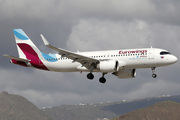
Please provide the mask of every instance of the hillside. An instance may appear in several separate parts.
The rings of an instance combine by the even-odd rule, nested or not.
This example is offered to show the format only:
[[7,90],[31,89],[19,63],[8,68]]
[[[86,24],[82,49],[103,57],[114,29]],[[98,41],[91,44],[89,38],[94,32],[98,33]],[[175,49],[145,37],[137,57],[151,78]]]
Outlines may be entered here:
[[0,120],[53,120],[53,119],[46,115],[41,111],[34,105],[26,99],[24,97],[17,95],[7,93],[9,92],[2,91],[4,92],[0,93]]
[[[180,117],[176,113],[180,113],[179,109],[180,105],[178,103],[180,103],[180,95],[176,96],[171,96],[167,95],[167,96],[149,98],[141,99],[137,99],[129,101],[113,102],[108,102],[96,104],[82,104],[82,103],[78,105],[63,105],[56,107],[54,107],[44,108],[40,110],[30,102],[23,97],[18,95],[8,94],[10,93],[4,91],[4,92],[0,93],[0,120],[53,120],[54,117],[54,120],[68,120],[74,119],[79,120],[102,120],[102,119],[106,120],[114,118],[118,116],[121,116],[116,120],[124,120],[126,119],[131,120],[131,118],[135,118],[139,119],[138,116],[141,116],[144,120],[148,118],[144,118],[146,117],[151,117],[151,120],[160,118],[162,116],[157,116],[155,115],[156,111],[159,115],[165,116],[166,117],[161,119],[165,120],[168,119],[175,120],[175,117],[171,118],[168,116],[174,115]],[[142,116],[146,114],[147,113],[144,112],[148,112],[146,116]],[[161,103],[161,104],[157,102],[161,102],[163,103]],[[167,102],[163,102],[161,101],[165,101]],[[48,116],[45,114],[48,114],[49,116]],[[50,116],[52,117],[52,118],[49,117]],[[174,101],[176,102],[171,102]],[[175,110],[176,112],[173,111]]]
[[151,106],[144,108],[136,110],[132,112],[126,114],[112,120],[179,120],[180,116],[180,104],[172,101],[162,101],[164,102],[157,103]]
[[138,109],[147,107],[159,102],[170,100],[168,101],[174,101],[178,103],[180,103],[180,95],[175,96],[171,96],[167,95],[166,97],[165,95],[161,97],[146,98],[142,99],[137,99],[129,101],[111,102],[102,103],[96,104],[88,104],[70,105],[62,105],[57,107],[47,108],[43,108],[42,111],[43,111],[48,115],[57,120],[62,120],[76,119],[80,120],[89,119],[106,118],[111,119],[116,117],[133,111]]
[[97,105],[63,105],[60,107],[56,107],[50,108],[43,110],[46,114],[52,117],[56,120],[95,120],[99,118],[114,118],[118,116],[119,115],[112,113],[114,112],[109,111],[105,111],[101,109],[101,106]]

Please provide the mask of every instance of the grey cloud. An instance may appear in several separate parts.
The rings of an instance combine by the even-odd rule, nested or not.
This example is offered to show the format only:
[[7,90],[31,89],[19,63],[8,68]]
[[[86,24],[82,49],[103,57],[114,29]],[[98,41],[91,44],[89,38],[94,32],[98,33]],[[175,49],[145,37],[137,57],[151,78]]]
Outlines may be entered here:
[[3,16],[1,20],[7,19],[18,18],[27,18],[31,20],[42,20],[48,22],[52,21],[53,22],[58,22],[58,20],[62,20],[64,22],[69,21],[74,22],[78,20],[80,18],[93,18],[114,19],[118,20],[123,19],[127,20],[136,19],[143,19],[149,21],[154,21],[158,20],[163,21],[169,21],[179,20],[179,7],[178,7],[180,3],[179,1],[168,1],[166,0],[162,1],[158,1],[152,0],[154,1],[144,0],[125,1],[123,0],[102,0],[98,1],[94,0],[89,0],[85,1],[81,0],[76,1],[70,0],[67,1],[63,0],[59,1],[55,0],[50,1],[46,0],[42,3],[41,1],[26,1],[21,0],[17,1],[3,1],[1,5],[1,9],[2,13]]
[[[84,20],[80,20],[79,24],[76,26],[74,26],[68,40],[67,41],[67,45],[69,49],[76,50],[76,49],[83,50],[93,50],[112,49],[129,48],[148,47],[153,46],[155,47],[166,48],[171,51],[175,53],[176,53],[178,48],[179,48],[177,43],[179,43],[179,37],[180,27],[178,26],[174,26],[160,23],[156,23],[152,24],[148,22],[139,20],[125,21],[120,21],[116,22],[112,21],[105,21],[94,19],[82,19]],[[171,48],[173,47],[169,45],[171,44],[175,45],[177,49]]]

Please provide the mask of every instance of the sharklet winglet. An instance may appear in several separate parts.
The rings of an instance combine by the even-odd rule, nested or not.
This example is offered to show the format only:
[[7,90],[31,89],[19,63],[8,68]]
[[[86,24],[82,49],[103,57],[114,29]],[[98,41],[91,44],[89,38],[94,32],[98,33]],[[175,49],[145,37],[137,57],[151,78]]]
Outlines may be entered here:
[[46,46],[49,46],[50,44],[45,37],[41,34],[40,35],[43,41]]

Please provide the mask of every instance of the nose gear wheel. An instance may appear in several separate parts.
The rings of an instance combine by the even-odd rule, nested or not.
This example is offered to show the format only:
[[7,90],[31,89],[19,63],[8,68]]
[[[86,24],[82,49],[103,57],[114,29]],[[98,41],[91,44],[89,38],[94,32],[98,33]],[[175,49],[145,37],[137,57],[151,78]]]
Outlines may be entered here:
[[158,76],[156,74],[152,74],[152,77],[155,78]]
[[155,67],[152,67],[151,69],[153,74],[152,75],[153,78],[156,78],[157,76],[155,73]]

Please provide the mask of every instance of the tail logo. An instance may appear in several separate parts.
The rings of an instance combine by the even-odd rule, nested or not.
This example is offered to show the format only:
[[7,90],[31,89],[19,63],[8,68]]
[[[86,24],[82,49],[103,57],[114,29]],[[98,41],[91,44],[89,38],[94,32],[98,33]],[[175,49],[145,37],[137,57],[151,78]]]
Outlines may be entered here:
[[21,40],[29,40],[28,36],[20,29],[14,29],[13,32],[14,30],[14,34],[16,37],[17,38]]

